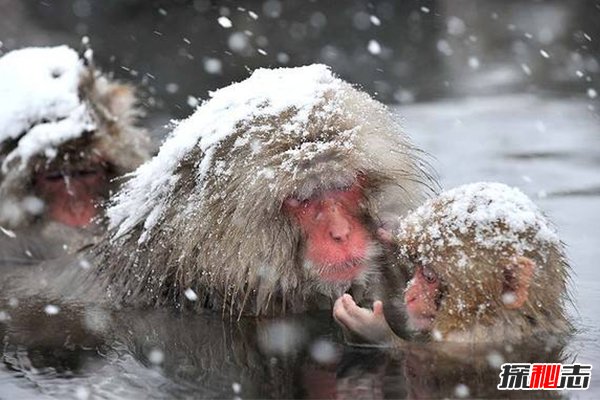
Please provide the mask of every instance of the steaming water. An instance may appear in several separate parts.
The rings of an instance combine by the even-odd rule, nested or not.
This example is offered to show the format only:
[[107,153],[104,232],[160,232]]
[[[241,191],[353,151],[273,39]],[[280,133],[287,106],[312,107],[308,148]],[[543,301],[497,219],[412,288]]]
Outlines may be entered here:
[[[438,356],[419,347],[409,351],[388,353],[373,349],[358,349],[343,345],[340,334],[328,314],[295,317],[277,321],[253,321],[230,322],[213,315],[177,315],[166,310],[109,312],[105,310],[63,307],[57,315],[44,315],[45,300],[33,298],[12,308],[2,300],[0,306],[12,319],[0,322],[0,336],[4,337],[3,364],[0,368],[0,398],[13,399],[46,398],[260,398],[303,397],[313,398],[432,397],[530,397],[531,393],[517,392],[503,394],[493,390],[498,381],[497,363],[512,356],[501,351],[474,357],[466,363]],[[564,100],[511,96],[431,103],[398,108],[408,130],[418,144],[437,157],[434,163],[446,188],[478,180],[499,181],[520,187],[542,207],[556,224],[568,250],[574,273],[572,286],[577,308],[571,311],[580,330],[564,351],[568,362],[597,363],[600,359],[600,314],[595,307],[600,301],[600,287],[598,227],[600,223],[600,123],[584,99]],[[525,362],[553,358],[542,347],[533,346],[511,353]],[[576,398],[600,398],[600,387],[594,370],[590,389],[586,392],[562,393]]]

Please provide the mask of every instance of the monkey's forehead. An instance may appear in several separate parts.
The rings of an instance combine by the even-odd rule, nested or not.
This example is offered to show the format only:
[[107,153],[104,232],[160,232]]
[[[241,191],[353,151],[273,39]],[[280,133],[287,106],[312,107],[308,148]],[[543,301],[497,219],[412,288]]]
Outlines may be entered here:
[[550,222],[530,199],[518,189],[498,183],[479,182],[461,186],[443,193],[439,197],[430,200],[406,217],[401,223],[399,238],[421,248],[416,251],[435,250],[436,245],[441,248],[460,247],[479,247],[483,249],[501,248],[508,246],[521,251],[540,245],[559,245],[559,236]]

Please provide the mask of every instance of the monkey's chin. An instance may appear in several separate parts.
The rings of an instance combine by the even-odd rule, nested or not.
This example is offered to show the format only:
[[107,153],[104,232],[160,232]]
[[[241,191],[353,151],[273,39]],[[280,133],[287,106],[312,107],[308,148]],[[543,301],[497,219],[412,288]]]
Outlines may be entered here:
[[305,259],[305,268],[312,270],[322,282],[335,284],[340,283],[350,283],[358,279],[363,279],[367,277],[371,271],[377,270],[378,258],[382,253],[382,248],[377,242],[371,242],[365,247],[364,251],[355,251],[353,256],[341,261],[336,260],[330,263],[317,264]]
[[414,316],[410,315],[409,318],[409,328],[414,331],[423,332],[429,332],[432,328],[434,317],[432,316]]
[[321,268],[318,272],[320,278],[324,281],[333,283],[344,282],[349,282],[355,279],[365,271],[367,267],[363,264],[356,264],[348,266],[348,265],[329,266]]

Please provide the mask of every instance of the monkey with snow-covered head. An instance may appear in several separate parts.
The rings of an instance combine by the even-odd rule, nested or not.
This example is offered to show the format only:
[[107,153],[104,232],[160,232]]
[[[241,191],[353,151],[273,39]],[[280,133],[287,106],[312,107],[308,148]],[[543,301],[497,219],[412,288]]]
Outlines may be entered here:
[[51,47],[30,47],[12,51],[0,57],[0,265],[34,264],[57,257],[77,248],[105,226],[95,223],[104,203],[122,181],[115,178],[134,169],[150,157],[150,141],[146,131],[135,125],[141,112],[132,86],[114,81],[94,68],[91,62],[91,49],[83,57],[67,46]]
[[98,204],[107,199],[110,191],[117,188],[112,179],[134,169],[150,157],[150,141],[145,130],[135,126],[140,113],[133,87],[113,81],[91,66],[91,53],[85,58],[79,57],[76,51],[66,46],[51,47],[32,47],[11,51],[0,58],[0,95],[2,99],[0,110],[0,227],[19,230],[30,227],[38,231],[50,222],[78,228],[88,226],[98,211]]
[[[407,315],[409,327],[435,341],[458,342],[470,344],[521,342],[534,338],[537,343],[545,339],[549,343],[572,332],[572,325],[566,311],[571,299],[568,289],[570,270],[563,244],[551,222],[529,198],[519,190],[499,183],[478,182],[457,187],[429,200],[404,218],[396,235],[404,265],[412,275],[407,289],[403,284],[395,290],[401,311]],[[382,309],[382,304],[373,304],[373,311],[357,307],[350,296],[345,294],[334,305],[334,316],[341,326],[368,342],[404,345],[404,340],[397,340],[387,323],[394,323],[395,316]]]
[[355,284],[369,285],[382,271],[391,250],[382,243],[377,234],[378,227],[411,209],[435,183],[421,159],[421,154],[410,142],[385,106],[335,76],[325,65],[313,65],[299,68],[258,69],[250,78],[217,91],[187,119],[180,122],[162,146],[157,156],[139,168],[117,196],[107,212],[110,228],[105,240],[91,250],[95,268],[87,272],[82,288],[97,287],[115,303],[130,305],[171,305],[216,309],[233,314],[273,315],[324,306],[330,308],[334,299]]

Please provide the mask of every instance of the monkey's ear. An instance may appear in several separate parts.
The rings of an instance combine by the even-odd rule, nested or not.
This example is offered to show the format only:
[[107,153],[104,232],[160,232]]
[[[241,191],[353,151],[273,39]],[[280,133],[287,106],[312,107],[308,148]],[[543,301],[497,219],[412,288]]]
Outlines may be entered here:
[[503,267],[503,275],[504,279],[503,283],[502,300],[506,308],[511,309],[517,309],[523,306],[527,300],[529,295],[529,288],[532,281],[536,265],[534,261],[526,257],[518,256],[510,261],[508,264]]

